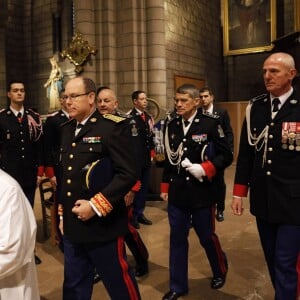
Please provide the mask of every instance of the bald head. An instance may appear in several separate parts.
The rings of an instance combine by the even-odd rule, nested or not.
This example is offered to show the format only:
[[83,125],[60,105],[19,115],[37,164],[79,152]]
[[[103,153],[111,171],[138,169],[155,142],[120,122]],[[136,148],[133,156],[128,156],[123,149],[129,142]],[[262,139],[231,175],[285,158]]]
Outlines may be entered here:
[[97,95],[97,107],[100,113],[103,114],[113,114],[116,112],[118,105],[117,97],[116,96],[115,92],[111,89],[107,87],[102,88],[98,89],[99,91]]
[[280,53],[275,53],[269,56],[265,61],[263,67],[263,73],[265,85],[267,90],[274,96],[279,97],[290,90],[292,86],[292,79],[296,76],[297,72],[295,68],[295,63],[293,57],[287,53],[279,52]]
[[294,59],[290,54],[282,52],[278,52],[271,55],[266,59],[266,61],[271,60],[269,61],[274,61],[276,62],[281,63],[288,69],[295,69],[295,64]]

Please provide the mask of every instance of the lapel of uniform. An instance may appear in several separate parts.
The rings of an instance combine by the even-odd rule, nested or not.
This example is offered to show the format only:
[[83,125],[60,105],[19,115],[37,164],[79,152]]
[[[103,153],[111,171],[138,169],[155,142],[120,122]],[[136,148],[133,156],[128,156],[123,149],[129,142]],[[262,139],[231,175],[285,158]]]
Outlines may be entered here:
[[172,129],[169,132],[170,138],[169,136],[170,142],[175,143],[177,147],[184,137],[184,135],[182,123],[182,117],[178,117],[177,119],[172,122],[175,122],[175,124],[171,124],[170,128]]
[[81,138],[87,134],[94,126],[94,125],[98,119],[99,116],[97,116],[97,110],[96,112],[92,114],[92,115],[87,121],[80,131],[78,133],[75,138],[75,140],[77,140]]
[[295,109],[299,109],[300,100],[296,96],[294,91],[293,93],[285,102],[279,110],[277,114],[274,119],[275,120],[287,119],[286,118],[287,116],[293,114],[295,110]]
[[[139,112],[134,108],[133,111],[134,109],[134,115],[137,117],[135,118],[139,128],[146,128],[147,121],[145,122],[142,118]],[[147,119],[147,113],[146,115],[146,121]]]
[[196,130],[198,130],[199,126],[199,125],[201,122],[201,120],[203,117],[202,109],[198,109],[197,113],[194,118],[188,131],[187,134],[191,134],[192,133]]

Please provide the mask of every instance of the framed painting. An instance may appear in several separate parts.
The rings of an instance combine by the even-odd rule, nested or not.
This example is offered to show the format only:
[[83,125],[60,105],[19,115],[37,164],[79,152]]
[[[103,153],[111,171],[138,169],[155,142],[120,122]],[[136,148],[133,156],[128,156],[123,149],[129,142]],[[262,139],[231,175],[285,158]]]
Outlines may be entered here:
[[223,39],[224,55],[237,55],[258,52],[270,51],[273,48],[272,41],[276,39],[276,0],[223,0]]
[[205,86],[205,81],[204,79],[200,79],[186,76],[174,75],[174,88],[175,90],[180,86],[183,84],[192,84],[196,86],[199,89]]

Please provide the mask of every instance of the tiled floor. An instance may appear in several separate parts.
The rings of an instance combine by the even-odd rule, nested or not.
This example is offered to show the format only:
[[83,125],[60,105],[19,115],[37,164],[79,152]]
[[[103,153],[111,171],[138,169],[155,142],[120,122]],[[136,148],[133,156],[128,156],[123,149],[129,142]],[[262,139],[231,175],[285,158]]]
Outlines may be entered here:
[[[274,295],[264,261],[255,225],[254,218],[250,215],[247,202],[244,216],[240,217],[233,216],[230,209],[230,200],[234,167],[232,166],[226,171],[227,195],[225,221],[221,223],[216,223],[216,231],[229,260],[229,270],[226,285],[220,290],[210,290],[210,280],[211,274],[206,257],[193,230],[191,230],[190,237],[189,270],[189,294],[181,299],[200,300],[235,300],[239,299],[250,300],[272,300]],[[166,203],[159,201],[148,201],[145,213],[153,222],[152,226],[141,226],[140,233],[150,252],[150,272],[148,276],[138,279],[142,300],[159,300],[168,289],[168,248],[169,228],[166,211]],[[43,300],[57,300],[62,299],[61,289],[63,280],[63,255],[56,246],[52,245],[50,239],[45,240],[42,235],[41,216],[39,200],[37,198],[35,210],[38,223],[38,232],[37,253],[43,261],[41,265],[37,265],[41,298]],[[109,298],[101,282],[94,286],[93,300],[108,300]],[[132,254],[128,254],[129,261],[133,264]]]

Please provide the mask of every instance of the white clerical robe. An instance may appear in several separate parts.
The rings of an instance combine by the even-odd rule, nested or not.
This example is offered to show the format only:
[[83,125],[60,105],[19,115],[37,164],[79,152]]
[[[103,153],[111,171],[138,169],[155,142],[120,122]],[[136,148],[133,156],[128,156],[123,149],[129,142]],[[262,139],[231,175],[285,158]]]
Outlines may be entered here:
[[0,169],[0,300],[36,300],[40,299],[38,287],[36,268],[34,258],[34,252],[36,232],[36,220],[32,208],[18,183],[9,175]]

